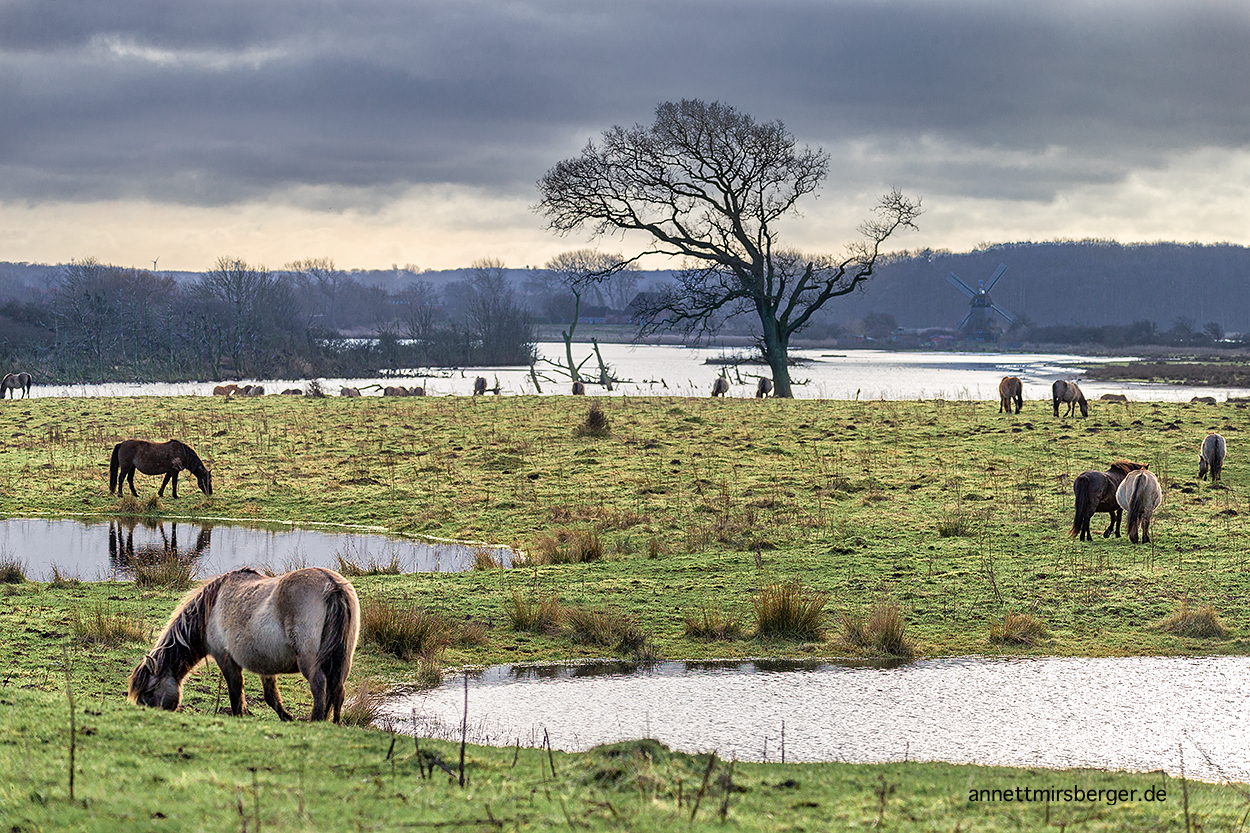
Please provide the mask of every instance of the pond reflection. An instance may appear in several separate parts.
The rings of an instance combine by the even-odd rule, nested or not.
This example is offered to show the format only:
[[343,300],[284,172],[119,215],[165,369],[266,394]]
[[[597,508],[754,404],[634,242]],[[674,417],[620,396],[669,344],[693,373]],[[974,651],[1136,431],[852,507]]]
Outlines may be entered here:
[[506,567],[512,563],[512,548],[463,542],[419,541],[351,530],[314,530],[289,527],[264,529],[217,522],[128,518],[107,520],[15,519],[0,520],[0,553],[21,563],[29,579],[48,580],[54,567],[64,576],[87,580],[132,579],[134,566],[170,559],[193,563],[197,577],[208,577],[247,565],[281,572],[311,565],[340,569],[340,559],[363,569],[384,568],[402,572],[457,572],[472,569],[480,552]]

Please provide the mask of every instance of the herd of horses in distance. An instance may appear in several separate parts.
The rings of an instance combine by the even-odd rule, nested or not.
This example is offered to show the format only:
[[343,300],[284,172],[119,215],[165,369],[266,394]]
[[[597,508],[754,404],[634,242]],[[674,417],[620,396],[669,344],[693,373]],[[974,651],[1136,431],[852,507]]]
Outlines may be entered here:
[[[228,691],[233,716],[245,711],[242,671],[260,674],[264,700],[284,721],[293,719],[282,703],[276,683],[277,674],[299,673],[307,679],[313,698],[312,720],[339,719],[360,624],[359,603],[350,581],[331,569],[307,568],[270,578],[247,566],[215,578],[183,597],[154,645],[130,674],[128,698],[137,704],[171,710],[179,708],[183,679],[204,659],[211,656],[219,666]],[[1096,513],[1109,513],[1110,522],[1102,537],[1120,536],[1122,516],[1127,511],[1127,533],[1131,543],[1150,543],[1149,525],[1164,496],[1158,478],[1143,464],[1118,459],[1105,471],[1085,471],[1074,480],[1075,510],[1070,536],[1092,542],[1091,519]],[[120,496],[127,485],[135,498],[134,474],[165,475],[157,496],[169,485],[176,500],[179,472],[190,471],[203,495],[213,495],[212,474],[192,448],[176,438],[162,443],[130,438],[115,445],[110,458],[109,490]],[[1210,433],[1201,444],[1198,476],[1219,482],[1226,454],[1226,440],[1219,433]],[[1053,414],[1058,418],[1061,405],[1067,405],[1065,416],[1088,416],[1089,406],[1077,383],[1060,380],[1052,385]],[[1023,406],[1023,385],[1019,377],[1007,376],[999,383],[1000,413],[1018,414]],[[32,378],[28,372],[7,373],[0,382],[0,395],[29,397]],[[216,385],[213,395],[231,397],[265,395],[261,385]],[[383,396],[426,396],[423,387],[388,386],[382,389]],[[480,376],[475,379],[474,396],[501,392]],[[712,397],[728,395],[730,382],[722,375],[713,384]],[[763,399],[773,392],[773,381],[760,377],[755,396]],[[343,387],[340,396],[362,396],[360,389]],[[571,393],[584,396],[585,384],[575,380]],[[1108,394],[1102,398],[1126,402],[1122,395]],[[282,393],[302,396],[303,391],[292,388]]]
[[[1123,513],[1128,512],[1127,533],[1131,543],[1150,543],[1149,529],[1152,517],[1163,501],[1162,487],[1156,475],[1148,470],[1147,465],[1120,459],[1112,463],[1108,471],[1085,471],[1073,481],[1075,499],[1074,518],[1069,535],[1083,541],[1093,541],[1090,526],[1093,515],[1104,512],[1109,514],[1110,522],[1102,537],[1120,536]],[[1198,477],[1203,480],[1209,475],[1213,483],[1220,481],[1226,453],[1226,439],[1218,433],[1210,433],[1201,444]],[[1061,404],[1067,404],[1066,417],[1072,417],[1079,406],[1082,417],[1088,416],[1088,403],[1076,382],[1058,380],[1052,384],[1052,403],[1054,416],[1058,418]],[[1000,413],[1019,414],[1023,404],[1022,383],[1017,376],[1003,377],[999,385]],[[1121,394],[1107,394],[1102,398],[1127,403],[1127,398]]]

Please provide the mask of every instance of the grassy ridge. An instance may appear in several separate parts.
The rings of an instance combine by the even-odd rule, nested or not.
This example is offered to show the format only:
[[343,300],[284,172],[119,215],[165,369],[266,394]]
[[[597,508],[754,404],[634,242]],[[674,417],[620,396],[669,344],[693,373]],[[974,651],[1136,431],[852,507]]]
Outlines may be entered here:
[[[148,514],[367,524],[402,532],[512,543],[532,553],[559,553],[573,542],[597,541],[595,560],[448,574],[353,578],[362,600],[427,610],[484,639],[449,640],[439,659],[449,665],[603,656],[615,652],[564,628],[513,629],[516,601],[619,614],[639,629],[653,654],[674,659],[763,656],[819,657],[855,653],[841,623],[877,607],[897,610],[919,654],[1245,654],[1250,626],[1242,600],[1250,589],[1239,442],[1250,415],[1239,405],[1095,404],[1089,419],[1054,419],[1047,404],[1029,403],[1021,416],[999,415],[996,403],[614,399],[601,402],[611,430],[603,438],[580,432],[589,400],[562,398],[295,399],[184,398],[26,400],[0,405],[0,515],[144,512]],[[75,621],[120,619],[150,640],[180,593],[120,583],[21,584],[0,586],[0,765],[21,777],[0,791],[0,814],[18,829],[114,829],[120,818],[147,824],[160,811],[162,829],[220,829],[241,824],[237,799],[253,798],[249,767],[256,766],[266,828],[327,829],[361,814],[386,829],[400,808],[426,822],[497,817],[518,828],[571,825],[649,828],[677,820],[676,799],[651,797],[636,784],[619,795],[568,779],[543,787],[531,762],[524,779],[510,773],[511,751],[475,750],[474,801],[412,781],[411,750],[394,782],[377,732],[279,724],[265,706],[238,722],[216,716],[225,696],[215,666],[204,666],[188,679],[184,712],[170,717],[122,703],[126,676],[148,643],[83,641]],[[901,829],[1013,829],[1042,823],[1040,806],[969,803],[968,788],[999,777],[1023,786],[1024,774],[940,765],[774,767],[737,765],[749,792],[731,797],[731,819],[747,829],[798,828],[831,818],[867,826],[879,815]],[[1132,547],[1126,539],[1071,540],[1072,477],[1120,458],[1147,462],[1165,483],[1165,504],[1152,529],[1157,545]],[[121,501],[107,492],[107,457],[113,443],[130,436],[185,439],[213,468],[216,494],[208,499],[183,480],[183,498],[154,500],[158,479],[139,476],[140,501]],[[755,635],[759,591],[794,581],[827,600],[819,629],[798,639]],[[83,738],[83,788],[94,803],[81,813],[61,796],[67,728],[60,658],[68,644],[83,718],[96,732]],[[1106,806],[1080,829],[1186,828],[1172,791],[1166,806]],[[414,679],[418,664],[365,642],[358,651],[349,690],[369,679],[379,686]],[[1208,429],[1222,431],[1231,449],[1222,489],[1195,481],[1197,448]],[[1179,637],[1160,625],[1183,606],[1213,606],[1227,630],[1222,637]],[[1207,818],[1228,818],[1247,807],[1237,793],[1201,787]],[[293,809],[300,756],[320,772],[321,797],[304,781],[312,823]],[[177,825],[142,785],[150,782],[191,808]],[[1042,626],[1027,641],[1002,638],[1010,614],[1026,614]],[[281,693],[297,716],[311,708],[305,684],[286,677]],[[688,632],[687,621],[742,623],[719,638]],[[1079,774],[1080,783],[1132,783],[1150,776]],[[816,792],[799,795],[777,786],[791,778]],[[584,770],[592,765],[580,758],[557,769]],[[257,680],[247,676],[249,695],[259,702]]]

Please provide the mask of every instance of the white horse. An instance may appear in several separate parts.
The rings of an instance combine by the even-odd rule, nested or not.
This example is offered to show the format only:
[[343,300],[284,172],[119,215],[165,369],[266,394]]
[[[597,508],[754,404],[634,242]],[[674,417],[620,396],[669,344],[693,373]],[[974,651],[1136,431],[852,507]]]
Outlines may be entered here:
[[311,720],[324,720],[332,709],[334,722],[338,723],[359,628],[359,605],[353,586],[339,573],[323,568],[302,569],[276,577],[266,577],[247,567],[220,576],[187,595],[175,610],[154,647],[130,674],[129,699],[140,705],[174,711],[180,704],[183,678],[208,655],[217,662],[227,686],[233,716],[241,715],[245,707],[242,670],[260,674],[265,700],[283,721],[293,720],[283,705],[276,684],[276,674],[301,673],[308,680],[314,701]]

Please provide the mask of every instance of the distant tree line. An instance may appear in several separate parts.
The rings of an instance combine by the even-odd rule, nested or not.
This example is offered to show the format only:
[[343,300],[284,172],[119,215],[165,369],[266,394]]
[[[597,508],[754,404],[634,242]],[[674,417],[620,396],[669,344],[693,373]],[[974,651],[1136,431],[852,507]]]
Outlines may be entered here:
[[255,378],[302,378],[370,375],[428,366],[524,365],[533,360],[537,318],[518,300],[501,263],[484,259],[438,293],[427,282],[415,281],[395,294],[363,284],[327,259],[300,260],[275,271],[232,257],[221,257],[211,270],[184,284],[147,270],[109,266],[91,258],[65,265],[46,288],[13,292],[0,306],[0,355],[7,366],[27,368],[46,381],[77,382]]

